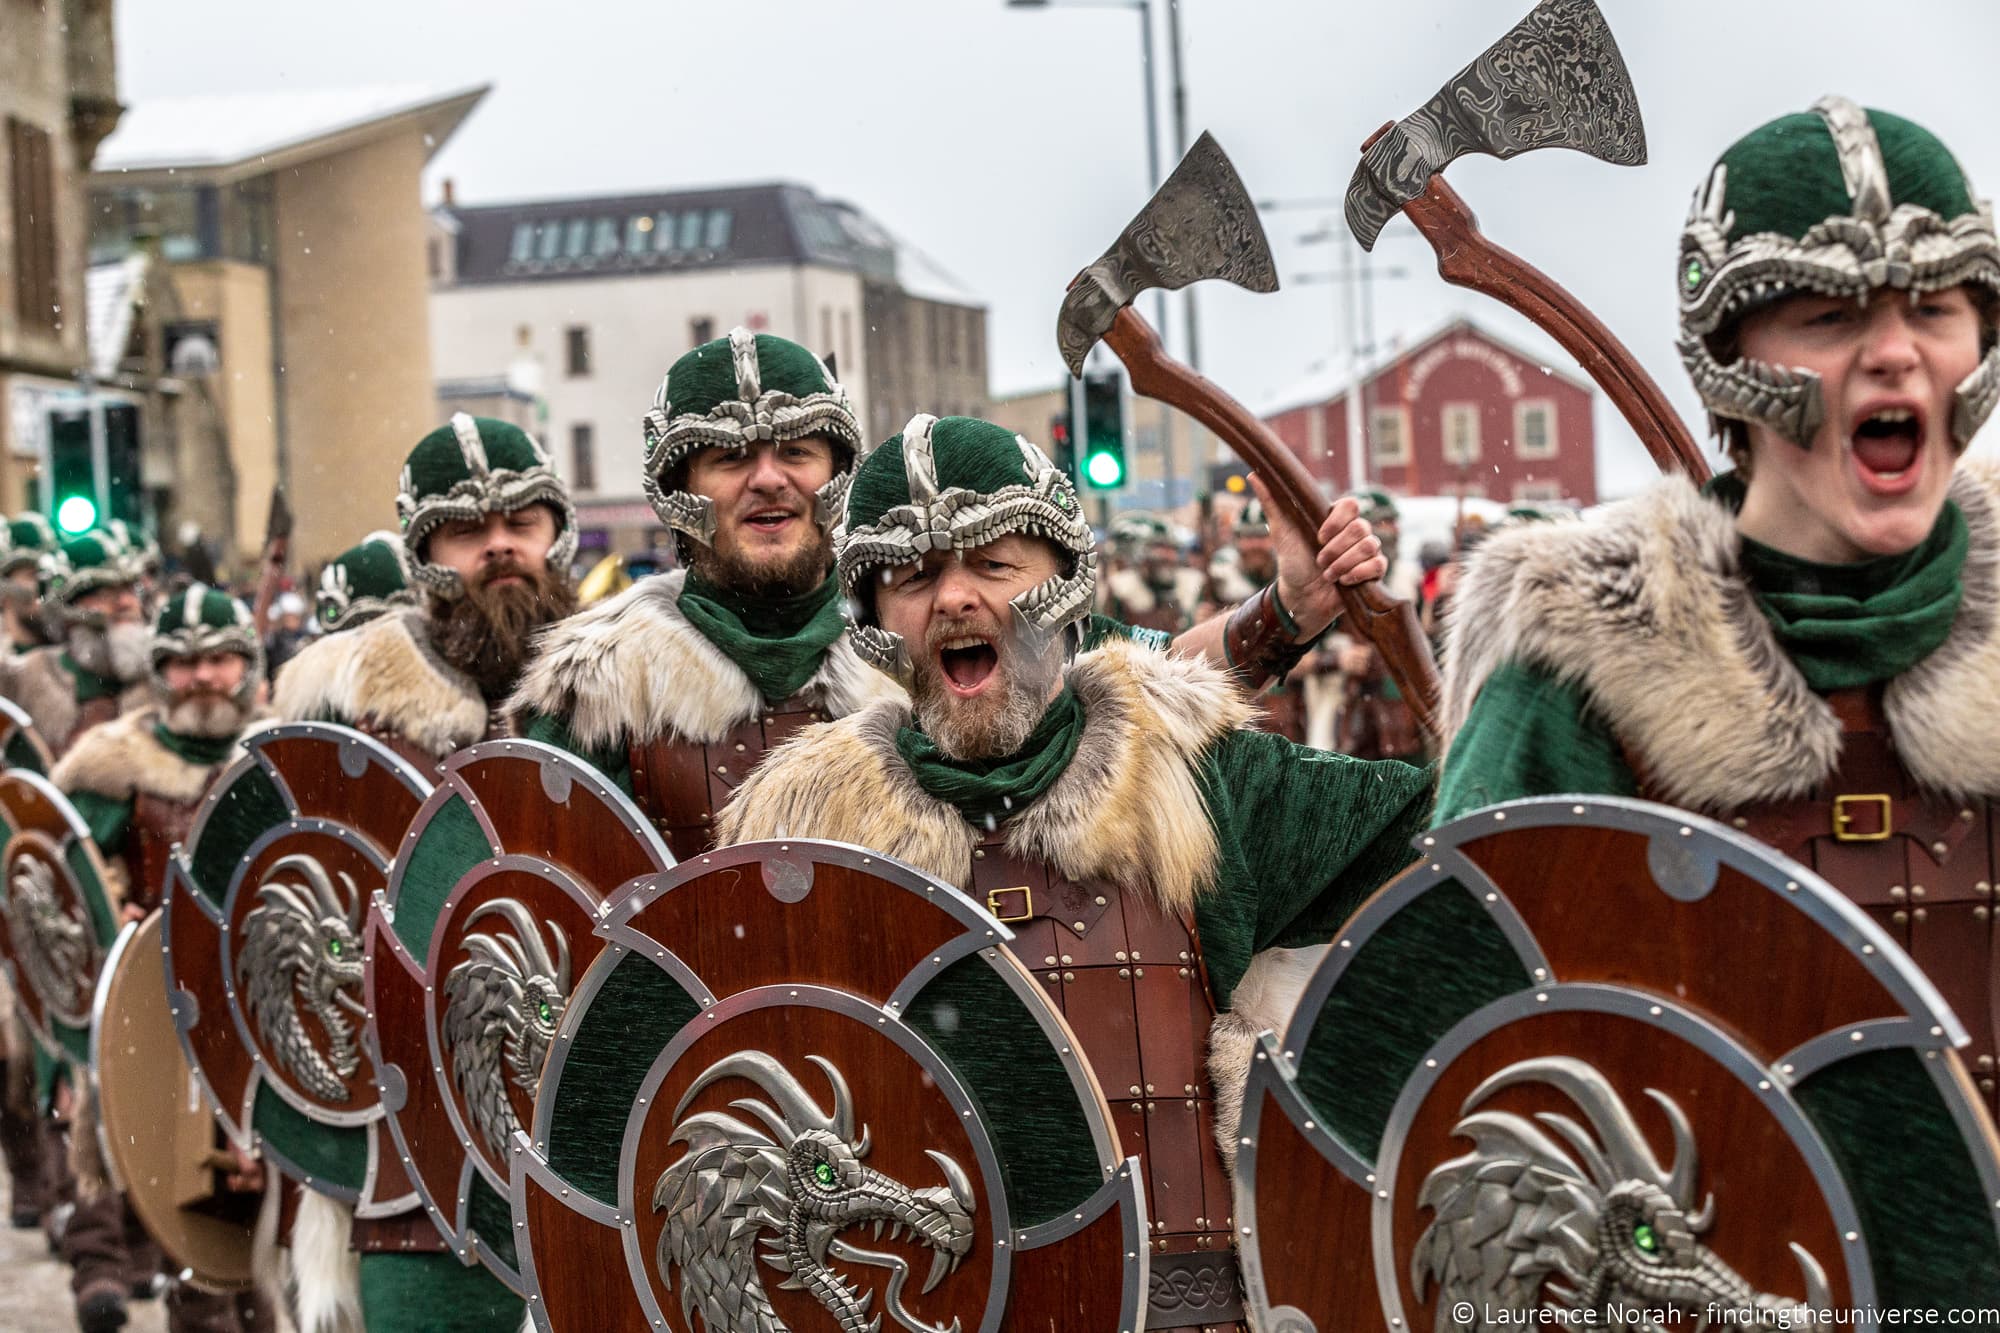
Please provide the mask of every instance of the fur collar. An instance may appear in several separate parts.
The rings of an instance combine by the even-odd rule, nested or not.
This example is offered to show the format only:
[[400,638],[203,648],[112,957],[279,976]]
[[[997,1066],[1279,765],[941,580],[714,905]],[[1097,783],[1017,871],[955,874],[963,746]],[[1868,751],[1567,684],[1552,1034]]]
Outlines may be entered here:
[[[1526,526],[1488,541],[1472,562],[1455,600],[1444,657],[1447,736],[1456,735],[1481,684],[1500,664],[1515,659],[1579,684],[1619,738],[1642,757],[1657,797],[1698,810],[1723,811],[1750,801],[1800,797],[1831,775],[1841,750],[1841,729],[1828,703],[1809,689],[1752,599],[1739,564],[1740,541],[1731,512],[1676,476],[1631,500],[1609,505],[1579,523]],[[2000,792],[2000,463],[1961,461],[1949,491],[1970,527],[1961,606],[1946,643],[1884,690],[1884,707],[1902,761],[1922,786],[1955,798]]]
[[[1076,756],[1051,789],[1007,824],[1008,847],[1019,856],[1046,861],[1069,879],[1104,878],[1155,896],[1166,910],[1186,912],[1215,874],[1218,849],[1197,785],[1197,761],[1204,748],[1248,719],[1252,708],[1229,678],[1205,663],[1115,641],[1077,658],[1068,675],[1087,712]],[[981,833],[950,805],[923,792],[895,747],[896,732],[909,718],[908,702],[884,702],[839,721],[812,727],[777,749],[744,785],[722,815],[718,846],[762,837],[809,836],[857,843],[903,860],[963,889],[969,882],[972,850]]]
[[[75,693],[75,678],[60,664],[65,649],[60,645],[40,647],[13,659],[5,681],[8,695],[25,710],[44,741],[59,757],[70,744],[81,712]],[[141,680],[127,687],[118,697],[121,714],[151,703],[154,695],[148,682]]]
[[[546,630],[521,685],[507,707],[511,711],[562,718],[579,744],[588,748],[673,735],[708,744],[764,709],[765,700],[743,671],[684,617],[677,604],[686,573],[678,570],[642,579],[631,588]],[[886,677],[861,662],[844,634],[833,646],[803,691],[832,716],[845,717],[873,703],[901,701],[903,693]]]
[[489,708],[472,680],[439,658],[430,645],[425,614],[421,608],[405,608],[312,643],[282,667],[273,694],[273,712],[284,721],[331,720],[393,732],[440,758],[481,740],[488,728]]
[[160,715],[157,705],[127,713],[84,733],[55,766],[50,780],[65,793],[88,792],[123,801],[144,794],[183,805],[198,800],[212,779],[241,749],[234,749],[223,762],[212,766],[197,765],[179,756],[155,739],[154,729]]

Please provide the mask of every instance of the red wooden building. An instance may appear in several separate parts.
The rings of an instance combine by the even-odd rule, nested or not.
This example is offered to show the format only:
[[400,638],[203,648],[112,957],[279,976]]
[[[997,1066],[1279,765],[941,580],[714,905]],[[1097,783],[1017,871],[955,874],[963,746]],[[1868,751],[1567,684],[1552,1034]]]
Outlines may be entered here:
[[[1399,495],[1471,495],[1503,502],[1565,500],[1586,506],[1597,502],[1592,387],[1571,374],[1550,367],[1462,318],[1368,368],[1362,379],[1362,417],[1369,483]],[[1263,415],[1272,428],[1336,494],[1351,487],[1345,384],[1306,384],[1275,402]]]

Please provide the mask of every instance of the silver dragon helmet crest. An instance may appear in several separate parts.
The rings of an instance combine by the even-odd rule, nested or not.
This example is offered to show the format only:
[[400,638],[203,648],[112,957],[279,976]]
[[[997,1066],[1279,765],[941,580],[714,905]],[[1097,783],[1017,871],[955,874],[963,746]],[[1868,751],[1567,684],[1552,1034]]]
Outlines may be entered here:
[[16,859],[8,884],[7,917],[18,966],[27,974],[20,979],[34,991],[53,1016],[75,1027],[89,1024],[92,993],[89,982],[97,975],[96,949],[88,921],[71,913],[58,887],[55,868],[39,857],[25,854]]
[[[337,888],[323,865],[311,855],[293,854],[274,863],[257,891],[258,905],[245,917],[234,971],[245,1006],[278,1065],[310,1095],[336,1104],[352,1099],[348,1082],[360,1068],[356,1024],[366,1014],[358,995],[362,983],[363,957],[360,938],[362,897],[351,876],[342,871]],[[305,1026],[309,1014],[325,1035],[324,1055]]]
[[505,1161],[512,1132],[520,1127],[507,1089],[510,1081],[532,1101],[573,983],[567,935],[553,921],[547,922],[547,940],[524,903],[505,897],[481,904],[467,919],[467,924],[495,916],[512,929],[469,934],[462,941],[468,956],[452,968],[444,980],[445,1008],[440,1027],[442,1039],[452,1053],[454,1079],[476,1129],[495,1158]]
[[[966,1257],[974,1242],[972,1185],[964,1170],[942,1152],[926,1151],[946,1179],[946,1186],[914,1189],[862,1164],[871,1148],[867,1129],[856,1134],[851,1092],[836,1066],[819,1056],[807,1056],[831,1084],[835,1105],[829,1114],[784,1066],[766,1053],[745,1050],[719,1060],[694,1081],[676,1109],[673,1139],[688,1150],[661,1174],[652,1194],[652,1208],[668,1216],[654,1255],[659,1279],[671,1291],[678,1274],[682,1318],[691,1328],[697,1311],[711,1333],[786,1333],[787,1327],[772,1306],[758,1261],[785,1275],[780,1287],[808,1291],[832,1314],[841,1331],[878,1333],[883,1314],[867,1317],[875,1293],[858,1291],[827,1260],[889,1270],[882,1310],[910,1333],[960,1333],[957,1319],[946,1328],[920,1321],[901,1303],[910,1268],[898,1255],[865,1250],[841,1238],[846,1229],[871,1224],[878,1237],[885,1228],[929,1248],[935,1257],[921,1291],[930,1292]],[[754,1083],[770,1101],[745,1098],[730,1103],[757,1123],[717,1111],[683,1117],[695,1096],[718,1081],[734,1077]]]
[[[1518,1062],[1485,1079],[1466,1099],[1454,1135],[1472,1140],[1474,1151],[1434,1167],[1420,1188],[1419,1203],[1435,1214],[1413,1251],[1411,1281],[1419,1297],[1436,1282],[1436,1333],[1523,1324],[1544,1310],[1600,1311],[1610,1306],[1670,1308],[1699,1317],[1725,1311],[1810,1330],[1808,1311],[1832,1304],[1823,1270],[1801,1246],[1791,1245],[1808,1293],[1804,1302],[1758,1292],[1698,1239],[1713,1224],[1713,1197],[1695,1203],[1699,1157],[1690,1122],[1676,1102],[1656,1090],[1646,1090],[1671,1124],[1675,1150],[1672,1166],[1661,1166],[1627,1105],[1600,1072],[1574,1057],[1544,1057]],[[1588,1128],[1568,1115],[1541,1112],[1533,1121],[1511,1113],[1473,1109],[1505,1088],[1538,1083],[1558,1090],[1584,1113]],[[1482,1313],[1468,1326],[1447,1313],[1468,1306]],[[1639,1333],[1665,1333],[1649,1323]]]

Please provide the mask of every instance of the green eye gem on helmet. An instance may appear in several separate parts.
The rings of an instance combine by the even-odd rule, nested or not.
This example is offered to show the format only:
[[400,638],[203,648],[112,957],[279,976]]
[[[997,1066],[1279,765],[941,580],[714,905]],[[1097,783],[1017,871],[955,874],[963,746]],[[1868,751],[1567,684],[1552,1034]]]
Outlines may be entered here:
[[332,939],[327,942],[326,950],[330,957],[339,958],[344,954],[344,943],[338,939]]
[[1659,1240],[1656,1232],[1650,1224],[1640,1223],[1634,1226],[1632,1236],[1633,1242],[1638,1249],[1649,1255],[1657,1254],[1659,1250]]
[[812,1174],[818,1185],[825,1189],[830,1190],[835,1189],[837,1182],[837,1177],[833,1166],[829,1163],[822,1161],[814,1165]]
[[553,1009],[548,1001],[544,1000],[538,1003],[537,1012],[539,1020],[544,1025],[553,1024]]

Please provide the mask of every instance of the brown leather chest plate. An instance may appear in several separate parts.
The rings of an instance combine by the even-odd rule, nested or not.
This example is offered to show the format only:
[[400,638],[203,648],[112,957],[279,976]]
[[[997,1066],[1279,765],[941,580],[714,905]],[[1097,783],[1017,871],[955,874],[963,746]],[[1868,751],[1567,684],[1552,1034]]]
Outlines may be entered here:
[[824,709],[808,705],[804,695],[797,695],[741,721],[719,740],[703,744],[676,736],[656,738],[628,747],[634,799],[668,843],[676,858],[683,861],[711,849],[714,817],[767,752],[804,727],[829,720]]
[[[1002,832],[994,832],[973,852],[972,896],[1016,932],[1011,950],[1038,980],[1075,1033],[1111,1108],[1123,1151],[1142,1160],[1151,1237],[1156,1264],[1162,1256],[1231,1256],[1231,1184],[1214,1139],[1214,1095],[1205,1058],[1215,1010],[1195,939],[1185,924],[1111,882],[1070,882],[1045,864],[1010,854]],[[1157,1301],[1148,1327],[1231,1327],[1238,1314],[1232,1262],[1226,1278],[1195,1284],[1215,1291],[1217,1299],[1182,1322],[1161,1322]]]
[[128,873],[127,902],[150,912],[160,905],[173,846],[186,841],[199,808],[199,802],[177,802],[142,792],[135,800],[132,822],[132,835],[127,840],[122,856]]
[[1993,975],[1993,856],[1990,803],[1982,797],[1959,802],[1918,788],[1899,759],[1877,696],[1868,691],[1843,691],[1827,696],[1843,726],[1843,747],[1835,774],[1804,798],[1745,806],[1724,818],[1817,872],[1863,909],[1902,945],[1941,991],[1972,1037],[1964,1058],[1990,1113],[2000,1109],[1996,1088],[1996,1031],[2000,1026]]

